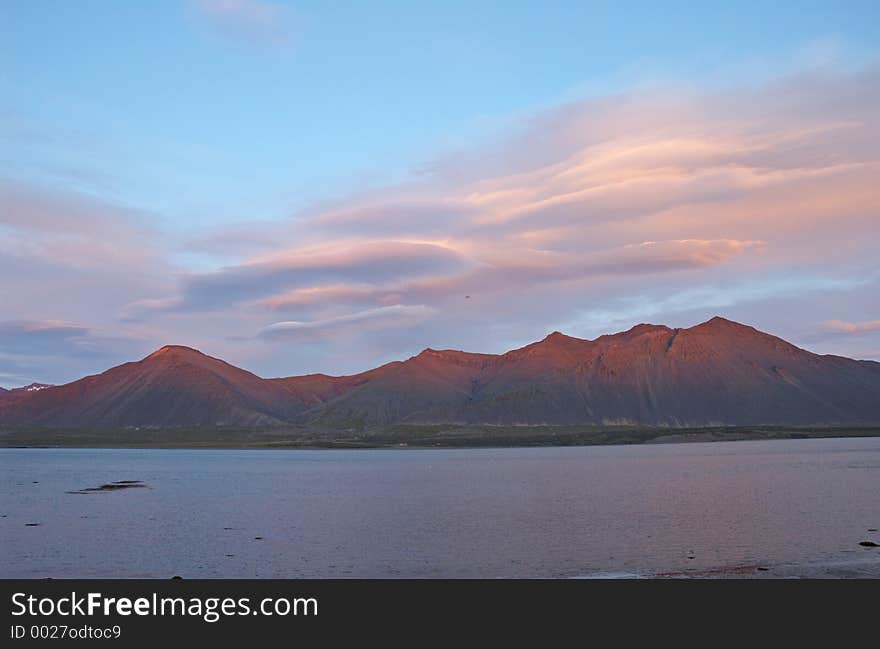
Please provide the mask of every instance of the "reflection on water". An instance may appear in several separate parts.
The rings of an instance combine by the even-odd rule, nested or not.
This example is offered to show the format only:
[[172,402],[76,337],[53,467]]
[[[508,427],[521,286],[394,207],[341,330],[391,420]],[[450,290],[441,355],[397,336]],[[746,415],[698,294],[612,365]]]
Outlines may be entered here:
[[[880,553],[859,546],[859,541],[880,537],[867,529],[880,527],[880,438],[572,448],[356,451],[0,449],[0,577],[517,577],[629,576],[744,565],[862,560]],[[145,488],[82,491],[127,480],[143,481]]]

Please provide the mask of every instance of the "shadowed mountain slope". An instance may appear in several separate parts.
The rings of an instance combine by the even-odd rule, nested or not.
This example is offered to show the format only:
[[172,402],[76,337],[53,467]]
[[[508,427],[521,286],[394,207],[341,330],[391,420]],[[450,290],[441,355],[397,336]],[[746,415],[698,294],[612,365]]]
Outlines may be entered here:
[[140,361],[123,364],[98,375],[90,376],[68,384],[13,396],[9,392],[0,403],[0,421],[41,425],[81,427],[148,426],[167,426],[213,424],[264,425],[288,420],[303,407],[284,388],[239,368],[186,347],[165,346]]
[[880,363],[814,354],[750,327],[717,317],[686,330],[643,324],[621,333],[585,340],[554,332],[541,341],[498,355],[427,349],[416,356],[352,376],[335,377],[319,374],[266,380],[190,349],[170,345],[141,360],[66,385],[0,397],[0,422],[68,426],[91,426],[227,424],[260,425],[293,421],[325,428],[343,428],[408,423],[574,424],[631,424],[679,426],[880,422]]
[[622,333],[585,341],[556,332],[535,343],[499,356],[427,351],[404,362],[373,370],[374,377],[350,392],[305,414],[316,421],[339,425],[354,421],[366,424],[449,422],[516,424],[608,424],[687,425],[880,421],[880,363],[813,354],[751,327],[720,318],[684,330],[655,325],[640,325]]

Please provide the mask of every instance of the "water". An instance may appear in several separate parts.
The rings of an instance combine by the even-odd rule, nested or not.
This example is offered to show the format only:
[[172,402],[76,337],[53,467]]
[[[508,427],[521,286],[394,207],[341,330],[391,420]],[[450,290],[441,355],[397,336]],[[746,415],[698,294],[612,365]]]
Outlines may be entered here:
[[[0,449],[0,577],[418,577],[561,577],[642,575],[748,565],[828,563],[880,558],[880,552],[859,547],[860,540],[880,538],[866,529],[880,527],[880,438],[523,449],[305,451],[21,449]],[[143,480],[150,488],[83,494],[66,493],[119,480]]]

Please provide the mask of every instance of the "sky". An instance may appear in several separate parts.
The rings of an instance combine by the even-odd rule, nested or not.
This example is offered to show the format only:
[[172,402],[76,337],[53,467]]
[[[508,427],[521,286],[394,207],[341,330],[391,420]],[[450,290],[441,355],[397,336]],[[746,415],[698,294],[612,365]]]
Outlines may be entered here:
[[588,339],[646,322],[685,328],[719,314],[777,335],[812,351],[880,361],[880,3],[869,2],[355,2],[240,0],[159,0],[151,2],[4,0],[0,4],[0,386],[67,382],[140,357],[165,344],[186,344],[267,377],[319,372],[345,375],[413,355],[427,347],[498,353],[538,340],[553,330]]

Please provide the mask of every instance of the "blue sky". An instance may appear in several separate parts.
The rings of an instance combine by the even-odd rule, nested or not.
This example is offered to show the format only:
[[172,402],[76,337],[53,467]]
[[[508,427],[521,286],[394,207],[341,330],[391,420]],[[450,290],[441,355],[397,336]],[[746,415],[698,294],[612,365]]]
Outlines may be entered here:
[[[194,316],[194,307],[180,307],[205,275],[280,256],[364,244],[413,242],[413,233],[386,232],[384,220],[370,234],[321,230],[322,213],[380,203],[461,203],[462,192],[511,170],[489,162],[510,155],[518,172],[572,155],[565,143],[547,148],[539,162],[528,157],[576,113],[590,115],[602,101],[643,102],[650,115],[657,104],[688,96],[687,120],[669,117],[660,131],[692,124],[692,110],[700,111],[706,126],[726,111],[718,95],[731,92],[747,114],[749,92],[769,102],[765,115],[780,119],[793,78],[809,104],[810,93],[843,90],[846,104],[804,117],[804,125],[852,123],[874,106],[862,91],[876,65],[880,6],[877,2],[593,2],[270,2],[262,0],[210,0],[138,2],[12,0],[0,5],[0,172],[20,212],[0,222],[17,251],[3,267],[9,272],[35,272],[20,250],[70,245],[69,219],[95,220],[86,233],[115,232],[109,239],[118,250],[139,241],[160,251],[140,269],[108,262],[98,274],[118,272],[132,292],[129,304],[123,300],[124,287],[105,287],[90,274],[77,283],[103,293],[106,310],[60,303],[55,310],[10,293],[8,323],[63,323],[77,328],[66,357],[62,347],[44,356],[0,348],[0,386],[27,379],[64,380],[161,343],[190,341],[269,373],[356,368],[444,342],[448,325],[380,328],[356,344],[347,330],[329,326],[326,346],[314,343],[307,352],[266,342],[234,344],[277,322],[340,322],[389,306],[408,314],[444,311],[446,303],[396,303],[397,284],[375,301],[234,321],[231,309]],[[622,323],[600,315],[622,312],[609,293],[596,311],[578,306],[488,339],[463,330],[459,346],[526,343],[528,337],[554,325],[582,326],[584,336]],[[792,329],[770,318],[765,321],[802,342],[869,356],[880,350],[880,342],[860,329],[857,343],[821,342],[828,325]],[[762,232],[718,231],[710,238],[691,226],[666,232],[664,241],[766,241]],[[854,297],[848,309],[816,315],[816,322],[871,323],[880,316]],[[463,266],[495,263],[471,250],[484,244],[455,230],[455,237],[431,235],[469,259]],[[866,162],[856,143],[823,140],[824,154]],[[682,279],[682,286],[729,284],[734,276],[714,267],[698,278]],[[813,276],[786,255],[777,285]],[[33,234],[24,221],[50,210],[60,224]],[[178,304],[138,321],[130,303]],[[870,263],[853,271],[850,260],[833,269],[841,282],[874,270]],[[643,308],[658,319],[697,316],[685,309]],[[607,251],[648,241],[634,234],[631,240],[609,237]],[[377,353],[359,357],[332,349],[372,347]],[[738,283],[726,303],[754,294]],[[206,338],[204,322],[216,323],[226,333]],[[867,204],[857,217],[860,235],[873,207]],[[58,262],[58,287],[72,272]],[[828,286],[829,268],[814,286]],[[278,291],[301,290],[280,280]],[[567,275],[556,284],[562,301]],[[723,115],[725,126],[739,115]]]
[[4,2],[3,106],[14,128],[40,135],[35,138],[11,138],[2,161],[3,173],[103,194],[155,213],[173,227],[256,218],[281,218],[319,198],[403,178],[437,151],[487,135],[514,115],[569,98],[668,80],[705,84],[726,83],[785,71],[806,57],[832,55],[845,48],[849,64],[873,55],[880,12],[879,3],[779,2],[694,3],[690,2],[390,2],[312,2],[276,3],[284,10],[274,25],[249,30],[216,24],[195,2]]

